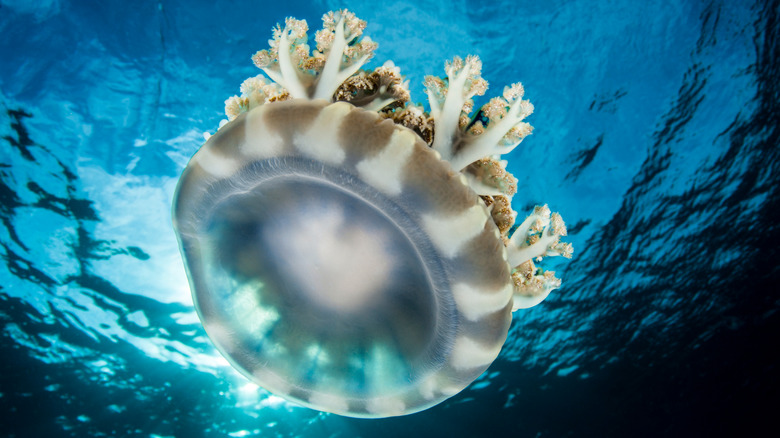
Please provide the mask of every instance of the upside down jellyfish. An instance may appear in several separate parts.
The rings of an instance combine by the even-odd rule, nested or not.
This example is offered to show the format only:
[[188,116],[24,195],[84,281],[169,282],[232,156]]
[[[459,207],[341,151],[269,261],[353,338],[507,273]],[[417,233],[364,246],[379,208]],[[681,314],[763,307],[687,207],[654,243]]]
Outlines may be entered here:
[[478,57],[455,58],[445,64],[446,78],[426,77],[425,82],[430,111],[410,103],[408,90],[397,67],[390,62],[373,70],[360,70],[377,45],[362,34],[366,23],[344,9],[324,15],[324,28],[315,33],[316,49],[309,49],[306,22],[292,19],[274,29],[270,48],[256,53],[252,60],[268,76],[248,78],[241,86],[241,95],[226,100],[226,120],[191,159],[179,181],[173,206],[174,222],[197,311],[212,342],[237,370],[267,390],[309,408],[355,417],[383,417],[407,414],[426,409],[461,391],[488,368],[505,342],[513,310],[535,306],[560,284],[554,273],[540,269],[531,261],[547,255],[571,256],[571,246],[559,240],[567,232],[561,216],[540,205],[510,234],[516,215],[510,203],[518,184],[499,157],[511,151],[532,129],[524,120],[533,110],[520,85],[514,83],[472,115],[473,97],[487,91]]

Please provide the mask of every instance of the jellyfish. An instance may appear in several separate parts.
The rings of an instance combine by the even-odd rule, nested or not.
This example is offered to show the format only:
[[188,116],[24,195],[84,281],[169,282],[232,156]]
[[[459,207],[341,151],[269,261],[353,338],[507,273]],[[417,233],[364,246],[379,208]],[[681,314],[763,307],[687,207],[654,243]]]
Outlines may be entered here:
[[274,28],[270,48],[256,53],[251,60],[265,73],[242,82],[240,95],[226,99],[226,119],[189,161],[176,187],[172,216],[196,309],[210,340],[235,369],[261,387],[298,405],[346,416],[374,418],[409,414],[427,409],[460,392],[484,372],[496,358],[507,337],[513,311],[537,305],[562,283],[536,264],[547,255],[571,256],[571,245],[560,240],[567,232],[561,216],[540,205],[517,227],[511,201],[518,187],[501,156],[516,147],[532,130],[524,120],[533,110],[519,83],[509,86],[473,114],[473,97],[484,94],[488,85],[481,75],[481,62],[477,56],[457,57],[445,63],[446,78],[427,76],[424,83],[430,110],[411,103],[407,84],[392,61],[372,70],[362,69],[378,45],[362,33],[367,24],[345,9],[325,14],[313,48],[308,47],[307,22],[290,18]]

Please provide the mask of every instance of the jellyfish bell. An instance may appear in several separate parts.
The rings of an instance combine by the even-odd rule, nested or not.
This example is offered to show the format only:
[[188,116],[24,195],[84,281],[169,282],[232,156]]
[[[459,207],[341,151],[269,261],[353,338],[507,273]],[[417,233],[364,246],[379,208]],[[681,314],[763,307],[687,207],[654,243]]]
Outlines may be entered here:
[[270,50],[259,52],[252,58],[274,82],[252,77],[242,85],[242,94],[226,101],[227,122],[192,157],[177,186],[173,210],[174,223],[197,311],[212,342],[236,369],[262,387],[293,402],[319,410],[355,417],[382,417],[407,414],[430,408],[465,388],[491,365],[506,339],[513,310],[537,304],[561,283],[552,273],[537,268],[531,260],[546,255],[571,255],[571,247],[558,239],[566,233],[562,219],[540,206],[509,236],[515,217],[510,201],[517,183],[494,156],[510,151],[531,129],[522,121],[530,107],[515,86],[480,110],[481,116],[468,119],[470,97],[486,88],[477,58],[455,59],[447,65],[448,80],[425,78],[431,113],[407,103],[408,93],[396,67],[389,63],[371,72],[359,70],[377,45],[360,35],[366,24],[347,11],[325,14],[313,56],[306,52],[306,22],[290,19],[276,31]]
[[371,416],[400,414],[426,408],[463,389],[489,366],[504,343],[511,318],[513,284],[500,235],[483,201],[464,183],[464,179],[411,131],[375,114],[343,102],[291,100],[255,108],[224,127],[194,155],[180,182],[176,203],[176,220],[197,306],[209,336],[235,367],[262,386],[305,405],[342,414]]

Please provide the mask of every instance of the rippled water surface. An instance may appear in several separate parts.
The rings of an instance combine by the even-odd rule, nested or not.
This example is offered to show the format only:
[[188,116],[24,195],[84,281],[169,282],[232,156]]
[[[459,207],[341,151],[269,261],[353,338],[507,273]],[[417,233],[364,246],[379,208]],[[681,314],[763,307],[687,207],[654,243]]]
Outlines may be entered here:
[[[0,0],[0,417],[0,434],[8,436],[331,436],[336,437],[483,436],[487,430],[522,437],[601,436],[717,436],[758,431],[770,421],[780,398],[776,354],[779,325],[780,167],[779,6],[778,1],[617,1],[529,2],[423,1],[367,2],[349,1],[231,2],[147,1],[129,2]],[[423,414],[382,420],[357,420],[295,407],[247,382],[224,361],[206,337],[195,312],[170,221],[171,198],[180,171],[202,142],[202,132],[216,130],[226,97],[236,94],[241,80],[257,73],[248,56],[267,45],[271,26],[286,16],[304,17],[315,30],[322,12],[346,6],[368,22],[367,34],[380,44],[373,66],[391,58],[410,81],[414,101],[424,101],[421,83],[425,74],[441,74],[444,59],[478,53],[493,96],[509,83],[521,80],[537,110],[530,120],[536,130],[508,158],[521,186],[513,201],[520,212],[545,201],[566,218],[576,258],[555,266],[565,285],[540,306],[515,314],[509,341],[489,371],[467,390]]]

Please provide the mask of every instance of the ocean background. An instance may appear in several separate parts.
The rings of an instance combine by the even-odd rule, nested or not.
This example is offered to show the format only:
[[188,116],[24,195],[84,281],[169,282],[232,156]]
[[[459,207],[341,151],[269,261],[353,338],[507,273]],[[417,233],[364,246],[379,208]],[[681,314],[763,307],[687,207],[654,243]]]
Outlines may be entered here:
[[[154,1],[0,0],[0,435],[9,437],[64,436],[214,437],[606,437],[751,436],[778,431],[780,326],[780,1],[591,0],[587,1],[229,1]],[[236,93],[242,80],[259,72],[248,58],[267,46],[271,27],[288,15],[308,20],[312,36],[324,12],[345,7],[369,22],[365,33],[380,44],[370,68],[392,59],[410,81],[414,101],[425,102],[421,83],[425,74],[443,75],[443,62],[456,55],[479,54],[491,96],[520,80],[537,111],[529,118],[536,130],[507,158],[520,186],[513,205],[522,215],[538,203],[547,203],[567,221],[575,259],[551,263],[565,284],[538,307],[515,313],[509,340],[489,371],[463,392],[429,411],[380,421],[346,418],[294,406],[248,382],[230,367],[209,342],[195,312],[170,219],[172,195],[181,169],[223,117],[224,99]]]

